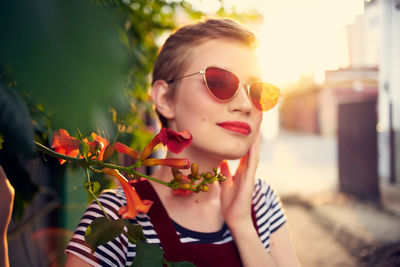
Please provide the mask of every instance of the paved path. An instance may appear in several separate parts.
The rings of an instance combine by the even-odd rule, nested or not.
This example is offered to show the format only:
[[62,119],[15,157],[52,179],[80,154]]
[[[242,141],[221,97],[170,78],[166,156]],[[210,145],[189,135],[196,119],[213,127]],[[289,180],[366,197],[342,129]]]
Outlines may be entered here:
[[336,267],[357,266],[357,260],[336,239],[334,234],[319,224],[315,219],[311,211],[304,206],[292,201],[285,202],[285,199],[290,199],[294,196],[305,198],[326,192],[333,192],[337,190],[337,176],[336,141],[335,137],[324,137],[281,132],[277,138],[270,140],[266,139],[262,140],[259,168],[257,176],[269,181],[279,193],[284,202],[288,222],[288,226],[294,248],[302,266],[313,267],[313,266]]
[[[272,184],[283,200],[288,220],[288,226],[296,253],[302,266],[325,266],[329,267],[342,266],[400,266],[400,200],[400,187],[394,186],[381,186],[383,207],[364,202],[338,192],[337,140],[334,136],[319,136],[282,132],[274,139],[263,139],[261,145],[261,153],[257,176],[268,181]],[[384,251],[378,250],[384,247]]]

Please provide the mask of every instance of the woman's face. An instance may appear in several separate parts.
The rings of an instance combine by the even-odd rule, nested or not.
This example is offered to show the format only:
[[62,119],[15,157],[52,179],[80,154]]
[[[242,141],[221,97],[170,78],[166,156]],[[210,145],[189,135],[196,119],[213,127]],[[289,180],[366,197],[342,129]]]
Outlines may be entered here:
[[[246,153],[258,133],[263,113],[254,107],[244,88],[240,86],[239,91],[231,101],[223,103],[213,98],[207,88],[202,75],[195,75],[186,78],[180,79],[172,102],[174,117],[168,122],[171,128],[180,131],[186,129],[190,131],[193,137],[192,145],[184,153],[199,156],[203,155],[207,157],[218,159],[236,159],[241,157]],[[183,75],[195,73],[209,66],[221,67],[231,71],[243,82],[261,81],[261,70],[254,50],[247,47],[239,42],[226,39],[209,40],[192,49],[187,69],[183,71]]]

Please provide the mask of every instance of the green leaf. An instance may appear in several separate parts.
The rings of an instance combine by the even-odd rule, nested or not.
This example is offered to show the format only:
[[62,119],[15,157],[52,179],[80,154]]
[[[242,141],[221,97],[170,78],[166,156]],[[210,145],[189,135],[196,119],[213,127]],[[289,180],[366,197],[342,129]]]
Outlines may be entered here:
[[89,191],[93,191],[91,192],[96,193],[101,187],[99,182],[95,181],[93,182],[86,182],[84,185],[85,189]]
[[193,264],[193,263],[185,261],[186,262],[168,262],[170,265],[170,267],[195,267],[197,266]]
[[133,243],[137,243],[141,241],[146,241],[146,239],[143,232],[142,227],[143,226],[131,224],[127,223],[126,226],[127,224],[128,231],[127,231],[130,237],[134,238],[136,242]]
[[101,217],[94,220],[88,227],[85,233],[85,239],[88,244],[92,250],[92,254],[96,250],[98,246],[105,244],[110,241],[117,237],[122,233],[125,223],[122,219],[114,220],[110,220],[104,217]]
[[2,144],[4,141],[3,136],[0,132],[0,149],[2,149]]
[[163,265],[163,260],[164,262],[163,256],[164,252],[163,252],[158,244],[152,244],[145,242],[141,242],[137,244],[136,249],[136,255],[131,266],[136,267],[162,267]]
[[79,146],[79,151],[80,155],[84,156],[82,157],[87,157],[90,150],[90,146],[85,142],[82,141]]
[[29,93],[30,97],[42,103],[45,109],[52,113],[52,124],[54,128],[66,128],[69,132],[78,127],[84,131],[97,128],[98,124],[102,123],[108,105],[127,104],[123,94],[126,77],[128,73],[128,62],[129,58],[126,47],[121,43],[117,29],[121,23],[117,13],[109,7],[96,5],[96,1],[86,0],[38,0],[34,2],[26,0],[1,1],[0,10],[0,63],[5,64],[10,64],[13,70],[13,75],[18,85],[18,90]]
[[94,181],[92,186],[92,190],[94,194],[95,193],[99,191],[101,186],[100,187],[100,183],[96,181]]

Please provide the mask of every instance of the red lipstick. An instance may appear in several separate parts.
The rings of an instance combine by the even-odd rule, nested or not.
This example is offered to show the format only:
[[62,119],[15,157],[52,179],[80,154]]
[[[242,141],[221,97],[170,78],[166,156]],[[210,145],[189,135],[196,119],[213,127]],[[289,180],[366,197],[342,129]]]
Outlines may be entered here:
[[249,135],[251,132],[251,128],[249,124],[244,122],[236,121],[224,121],[226,122],[217,123],[217,125],[223,128],[233,132],[239,133],[245,135]]

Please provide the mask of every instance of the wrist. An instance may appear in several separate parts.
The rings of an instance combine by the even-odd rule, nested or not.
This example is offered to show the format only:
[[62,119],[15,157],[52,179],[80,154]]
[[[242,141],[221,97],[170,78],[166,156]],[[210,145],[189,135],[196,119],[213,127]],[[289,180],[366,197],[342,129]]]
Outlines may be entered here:
[[248,218],[240,220],[235,220],[232,222],[231,223],[227,222],[227,225],[231,232],[238,233],[244,232],[244,233],[248,232],[253,229],[255,230],[251,217],[249,218]]

